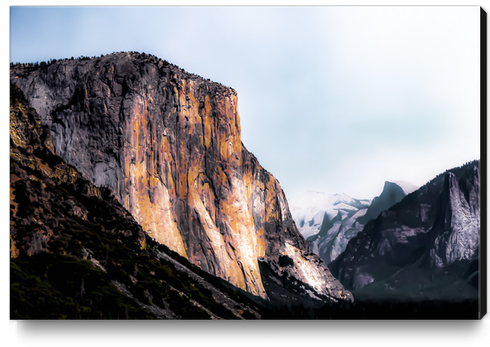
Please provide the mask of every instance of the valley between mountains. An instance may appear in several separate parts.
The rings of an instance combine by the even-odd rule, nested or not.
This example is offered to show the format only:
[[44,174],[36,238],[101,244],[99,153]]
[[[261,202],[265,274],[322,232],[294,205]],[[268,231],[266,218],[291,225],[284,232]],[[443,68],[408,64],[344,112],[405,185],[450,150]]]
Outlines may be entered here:
[[480,160],[474,161],[440,174],[421,188],[405,182],[386,182],[383,191],[372,201],[355,199],[345,195],[310,192],[288,200],[277,180],[242,143],[236,90],[189,73],[155,56],[134,52],[121,52],[99,57],[57,60],[39,64],[10,64],[10,203],[11,319],[265,319],[480,318]]

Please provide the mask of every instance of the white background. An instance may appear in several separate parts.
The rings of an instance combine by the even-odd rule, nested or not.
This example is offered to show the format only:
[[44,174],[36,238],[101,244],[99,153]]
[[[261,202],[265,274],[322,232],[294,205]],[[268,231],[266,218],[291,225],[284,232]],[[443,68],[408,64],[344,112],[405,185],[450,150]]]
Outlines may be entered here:
[[[8,174],[6,169],[1,172],[2,206],[0,212],[4,233],[2,240],[4,259],[2,263],[3,279],[0,296],[2,300],[1,341],[3,345],[16,346],[97,346],[101,345],[122,346],[153,346],[170,345],[189,346],[193,345],[216,346],[226,345],[235,346],[349,346],[355,345],[380,346],[427,346],[431,345],[444,346],[487,346],[490,340],[490,319],[488,315],[481,321],[321,321],[209,322],[205,321],[163,322],[104,322],[100,321],[82,322],[78,321],[58,322],[9,322],[9,289],[7,244],[8,216],[7,188]],[[67,5],[67,2],[50,2],[29,1],[20,3],[2,3],[2,29],[4,41],[4,78],[3,109],[5,122],[8,98],[6,65],[9,58],[7,48],[9,28],[9,10],[7,5]],[[490,0],[483,1],[380,1],[368,4],[373,5],[480,5],[489,12],[490,8]],[[197,1],[175,2],[109,2],[88,1],[81,3],[72,3],[79,5],[156,5],[167,4],[180,5],[185,4],[194,5],[210,3]],[[362,1],[303,1],[300,5],[367,5]],[[7,126],[6,122],[1,125],[6,135],[0,138],[4,166],[8,159],[8,143]],[[281,5],[286,4],[297,4],[282,1],[252,2],[242,2],[232,1],[233,4]],[[215,2],[212,4],[230,4],[230,2]]]

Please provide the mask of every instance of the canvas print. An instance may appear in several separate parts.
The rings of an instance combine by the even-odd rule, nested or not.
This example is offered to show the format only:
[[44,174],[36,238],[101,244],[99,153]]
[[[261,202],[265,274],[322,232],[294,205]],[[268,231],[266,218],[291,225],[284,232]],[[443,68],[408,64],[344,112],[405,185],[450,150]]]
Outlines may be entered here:
[[486,313],[486,76],[486,13],[478,6],[391,7],[375,6],[315,6],[239,7],[202,6],[116,7],[10,7],[10,320],[129,320],[178,319],[188,320],[285,319],[481,319]]

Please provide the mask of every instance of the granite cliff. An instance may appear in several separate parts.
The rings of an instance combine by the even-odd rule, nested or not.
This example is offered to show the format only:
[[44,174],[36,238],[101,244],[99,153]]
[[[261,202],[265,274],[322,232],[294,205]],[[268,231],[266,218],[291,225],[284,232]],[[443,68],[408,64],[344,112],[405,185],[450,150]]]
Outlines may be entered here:
[[69,59],[47,63],[11,65],[11,82],[23,92],[29,105],[40,115],[40,122],[52,139],[51,150],[79,173],[95,187],[108,191],[133,217],[151,239],[166,246],[210,274],[215,275],[250,293],[263,298],[294,293],[327,301],[350,297],[350,293],[335,279],[321,259],[308,251],[308,245],[298,231],[291,216],[286,198],[278,182],[242,144],[236,92],[232,89],[191,74],[154,56],[136,53],[115,53],[98,58]]
[[111,194],[107,188],[99,189],[86,179],[74,168],[53,152],[52,138],[35,110],[27,106],[20,90],[14,87],[11,91],[10,126],[10,253],[10,319],[256,319],[269,312],[260,302],[255,302],[224,281],[203,271],[163,245],[152,240],[130,214]]

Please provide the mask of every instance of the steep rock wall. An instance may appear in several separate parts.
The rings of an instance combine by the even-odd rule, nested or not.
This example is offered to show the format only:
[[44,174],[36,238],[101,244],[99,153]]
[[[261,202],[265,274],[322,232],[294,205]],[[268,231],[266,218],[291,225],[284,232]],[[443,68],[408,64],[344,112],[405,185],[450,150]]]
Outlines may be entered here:
[[97,186],[107,186],[123,206],[128,209],[148,234],[208,272],[223,278],[235,285],[256,295],[267,298],[258,261],[277,263],[280,256],[286,255],[295,260],[293,266],[280,267],[280,271],[312,286],[318,293],[339,298],[349,295],[319,259],[309,260],[307,244],[298,232],[291,217],[285,196],[276,179],[263,168],[241,143],[237,96],[233,89],[203,79],[155,57],[136,53],[118,53],[99,58],[57,61],[48,65],[31,67],[23,65],[11,66],[11,82],[19,87],[50,129],[56,153]]
[[443,197],[441,200],[441,211],[437,222],[434,227],[438,232],[433,241],[433,246],[430,251],[430,255],[431,265],[436,266],[441,268],[462,260],[477,260],[479,256],[480,232],[480,175],[479,166],[473,165],[457,177],[453,172],[449,172],[444,179],[444,186]]

